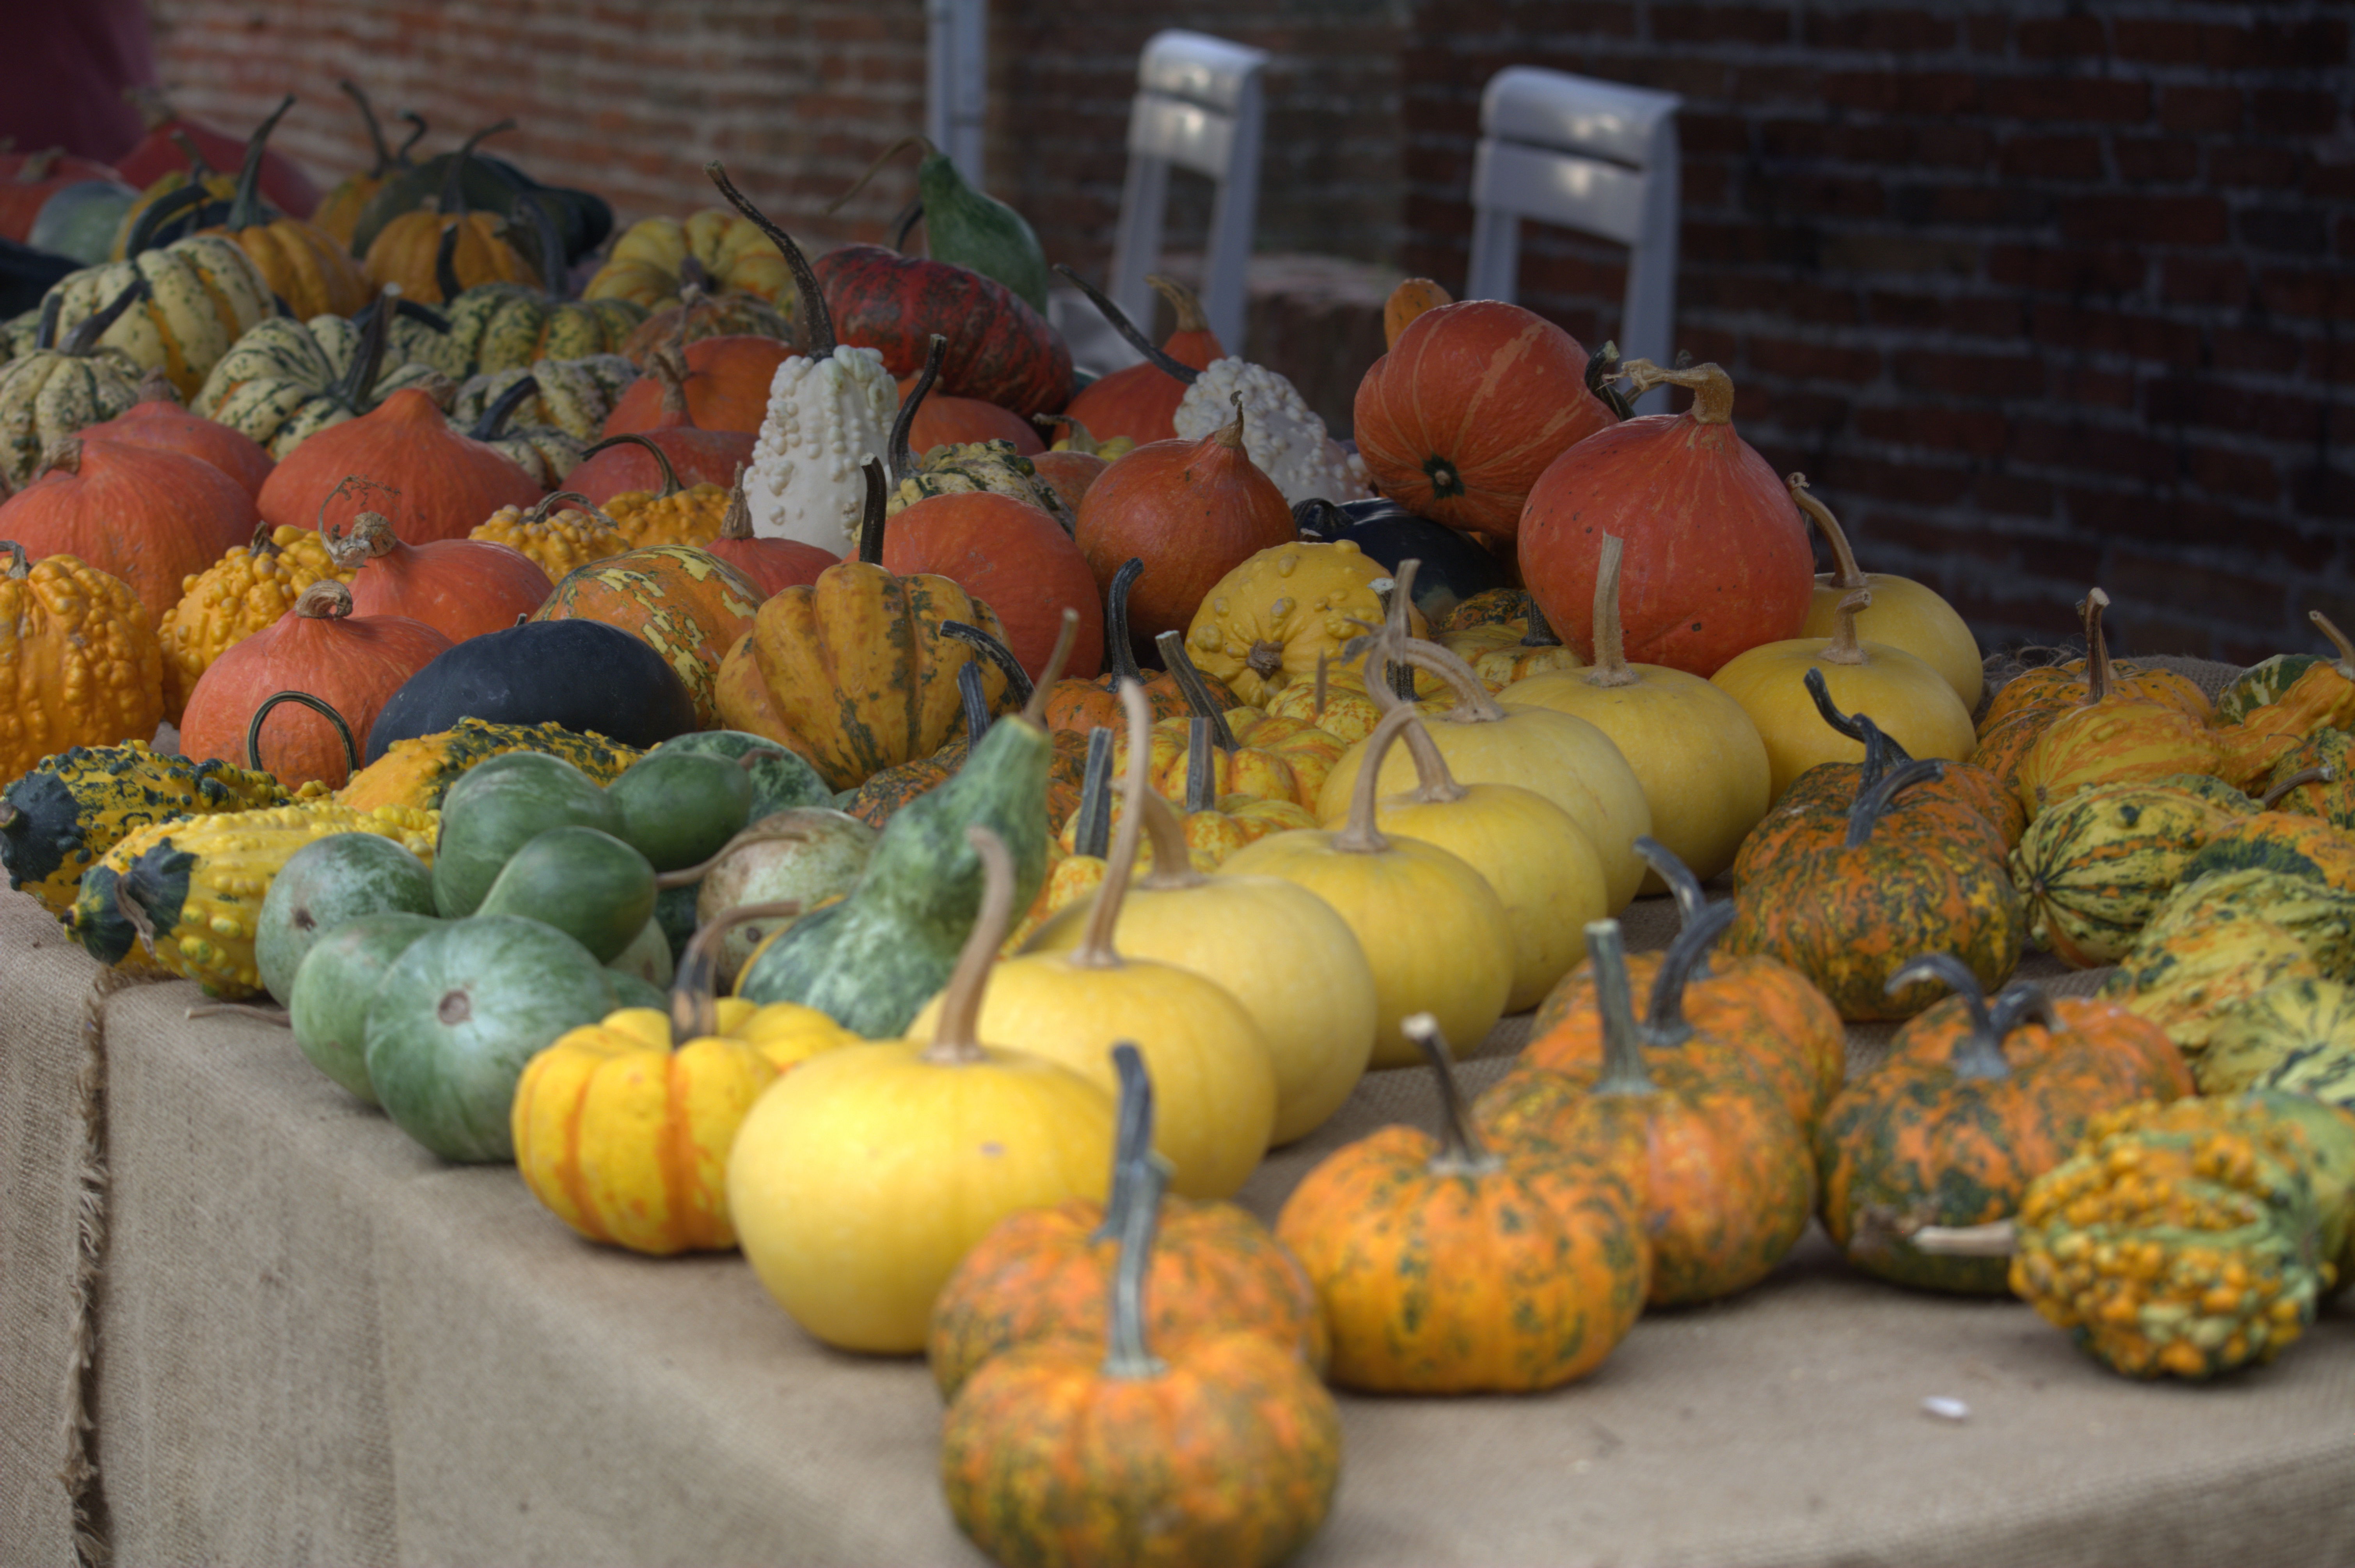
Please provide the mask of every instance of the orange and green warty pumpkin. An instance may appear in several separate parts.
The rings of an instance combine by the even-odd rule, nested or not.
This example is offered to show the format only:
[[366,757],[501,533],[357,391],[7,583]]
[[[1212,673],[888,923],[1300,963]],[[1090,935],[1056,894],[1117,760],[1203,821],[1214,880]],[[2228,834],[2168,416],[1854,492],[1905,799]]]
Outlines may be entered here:
[[1990,1003],[1967,969],[1945,954],[1932,954],[1899,971],[1900,982],[1927,972],[1956,993],[1902,1026],[1882,1062],[1848,1085],[1815,1134],[1826,1229],[1857,1267],[1920,1288],[1994,1295],[2005,1291],[2009,1267],[2004,1259],[1924,1254],[1913,1246],[1912,1233],[1924,1225],[1966,1227],[2015,1213],[2030,1183],[2070,1155],[2094,1116],[2148,1098],[2171,1099],[2192,1091],[2190,1075],[2163,1031],[2113,1003],[2089,999],[2049,1000],[2030,983],[2009,987]]

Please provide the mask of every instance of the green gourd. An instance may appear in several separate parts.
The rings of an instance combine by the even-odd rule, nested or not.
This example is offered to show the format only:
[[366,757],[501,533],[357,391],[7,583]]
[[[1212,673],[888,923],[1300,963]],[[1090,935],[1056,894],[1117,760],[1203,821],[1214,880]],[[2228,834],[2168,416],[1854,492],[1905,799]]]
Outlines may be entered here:
[[696,866],[711,858],[749,821],[755,791],[744,767],[714,755],[656,751],[632,765],[605,788],[608,796],[619,805],[623,818],[622,838],[643,854],[658,873]]
[[667,935],[658,918],[650,918],[623,951],[606,962],[607,969],[615,972],[616,977],[638,980],[657,991],[666,990],[676,977],[676,963]]
[[442,810],[433,871],[436,908],[447,919],[474,914],[512,854],[543,832],[558,827],[584,826],[619,836],[624,829],[622,808],[592,779],[568,761],[541,753],[519,752],[494,757],[467,772],[448,792]]
[[881,164],[911,145],[924,153],[918,167],[917,187],[926,229],[928,253],[932,260],[955,264],[1001,282],[1044,316],[1049,308],[1049,273],[1042,249],[1031,227],[1014,208],[968,183],[951,159],[923,136],[912,135],[893,143],[833,207],[837,207],[861,188]]
[[540,920],[582,943],[602,965],[616,959],[632,945],[654,916],[656,894],[655,873],[646,858],[625,841],[597,829],[576,825],[554,828],[533,838],[510,856],[473,913],[482,916],[514,916]]
[[755,821],[773,813],[800,807],[832,805],[835,794],[805,759],[784,749],[770,737],[737,730],[704,730],[680,735],[650,750],[643,759],[681,753],[717,757],[743,766],[753,787],[753,797],[746,820]]
[[369,1106],[378,1103],[365,1064],[365,1032],[368,1004],[384,975],[409,948],[441,924],[427,915],[393,911],[363,916],[342,923],[312,944],[302,960],[287,999],[290,1026],[299,1050],[323,1073]]
[[314,943],[351,920],[392,910],[430,916],[435,912],[432,873],[421,860],[393,840],[374,833],[337,833],[309,842],[289,858],[272,880],[258,916],[255,941],[256,967],[264,988],[278,1001],[288,1006],[301,965]]

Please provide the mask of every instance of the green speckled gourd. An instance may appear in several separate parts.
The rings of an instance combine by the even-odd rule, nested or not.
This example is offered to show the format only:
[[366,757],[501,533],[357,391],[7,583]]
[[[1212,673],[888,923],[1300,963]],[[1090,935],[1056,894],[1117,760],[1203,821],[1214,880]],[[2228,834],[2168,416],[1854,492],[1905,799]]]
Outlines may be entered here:
[[902,474],[888,503],[887,514],[894,515],[915,503],[936,495],[986,492],[1004,494],[1037,505],[1052,515],[1068,535],[1076,524],[1070,509],[1050,485],[1037,476],[1034,465],[1004,440],[940,445],[922,455],[914,471]]
[[2219,1094],[2251,1088],[2271,1088],[2307,1095],[2355,1112],[2355,991],[2335,980],[2303,979],[2270,986],[2222,1010],[2214,1022],[2206,1047],[2192,1064],[2201,1093]]
[[2327,655],[2291,653],[2273,656],[2245,670],[2217,696],[2215,706],[2218,725],[2238,725],[2252,712],[2279,699],[2314,663],[2329,662]]
[[2289,811],[2265,811],[2241,820],[2203,846],[2182,869],[2180,880],[2189,882],[2208,874],[2235,870],[2262,869],[2307,878],[2345,893],[2355,894],[2355,835],[2318,818]]
[[198,763],[155,753],[144,740],[101,747],[76,747],[48,758],[0,789],[0,865],[5,865],[11,887],[30,894],[61,919],[72,909],[83,874],[117,842],[136,829],[178,817],[251,810],[284,804],[291,798],[273,777],[230,767],[216,758]]
[[256,965],[262,987],[282,1004],[291,1004],[293,990],[303,960],[317,940],[351,920],[390,911],[430,916],[433,912],[432,872],[422,860],[393,840],[372,833],[346,832],[314,840],[295,852],[280,869],[262,901],[254,942]]
[[[534,752],[514,752],[489,758],[468,772],[446,795],[435,854],[434,885],[436,909],[446,919],[473,915],[514,854],[544,832],[561,827],[586,827],[618,837],[623,829],[622,807],[580,768],[559,758]],[[650,903],[623,937],[624,942],[652,912]]]
[[[509,282],[481,283],[455,294],[448,305],[451,347],[469,376],[523,367],[548,360],[576,360],[591,355],[618,355],[633,330],[646,318],[646,308],[630,300],[610,297],[588,301],[569,300],[562,290],[566,272],[561,238],[538,203],[518,202],[515,214],[538,231],[541,276],[553,283],[546,288]],[[454,275],[442,284],[446,299],[451,296]]]
[[368,1007],[379,980],[406,949],[442,924],[428,915],[394,911],[350,918],[321,935],[303,959],[286,1000],[291,1033],[305,1058],[335,1082],[369,1106],[378,1102],[365,1066],[365,1029]]
[[538,833],[510,854],[472,913],[485,917],[511,915],[543,921],[578,940],[602,964],[611,964],[627,951],[654,918],[657,891],[654,867],[639,851],[617,835],[589,826],[563,825]]
[[2303,878],[2261,870],[2219,873],[2179,886],[2154,916],[2101,991],[2158,1023],[2189,1055],[2206,1048],[2222,1010],[2281,980],[2349,978],[2355,955],[2355,899]]
[[[2276,810],[2322,818],[2341,830],[2355,830],[2355,732],[2327,728],[2314,733],[2278,759],[2264,784],[2269,792],[2280,789]],[[2328,773],[2294,784],[2290,781],[2310,772]]]
[[1070,641],[1069,621],[1062,643],[1023,712],[995,722],[955,776],[909,803],[889,819],[861,879],[842,902],[807,914],[756,955],[739,978],[737,994],[761,1004],[788,1000],[817,1009],[868,1039],[901,1035],[923,1004],[943,989],[979,912],[985,878],[981,858],[965,839],[966,828],[984,825],[1002,839],[1017,870],[1014,908],[1028,908],[1044,877],[1050,827],[1046,802],[1054,745],[1039,716],[1043,694],[1053,683]]
[[2030,939],[2076,969],[2115,962],[2126,952],[2205,844],[2232,827],[2236,818],[2207,799],[2162,785],[2133,783],[2084,790],[2041,813],[2028,828],[2008,861],[2013,884],[2023,900]]
[[777,812],[805,807],[832,805],[834,793],[806,759],[783,748],[773,739],[745,731],[717,729],[693,732],[663,743],[646,756],[684,752],[719,757],[745,766],[754,791],[747,820],[756,822]]
[[2146,781],[2149,786],[2173,789],[2205,800],[2235,816],[2254,814],[2264,809],[2261,802],[2246,792],[2213,775],[2187,773],[2162,776]]
[[400,356],[392,323],[401,319],[399,311],[382,300],[368,313],[365,328],[341,316],[321,315],[305,323],[272,316],[244,334],[215,366],[191,403],[191,411],[241,432],[282,461],[312,434],[366,414],[394,391],[430,384],[442,374],[432,364]]
[[58,295],[46,302],[33,350],[0,367],[0,470],[10,485],[23,486],[40,471],[44,454],[54,440],[126,412],[139,401],[140,367],[122,350],[99,345],[98,337],[133,303],[145,285],[134,282],[104,312],[83,321],[60,340],[57,332]]
[[632,363],[619,355],[599,354],[575,358],[551,358],[474,375],[461,385],[450,413],[454,424],[472,428],[512,387],[528,376],[537,389],[510,414],[509,426],[554,426],[583,443],[597,441],[616,401],[640,374]]

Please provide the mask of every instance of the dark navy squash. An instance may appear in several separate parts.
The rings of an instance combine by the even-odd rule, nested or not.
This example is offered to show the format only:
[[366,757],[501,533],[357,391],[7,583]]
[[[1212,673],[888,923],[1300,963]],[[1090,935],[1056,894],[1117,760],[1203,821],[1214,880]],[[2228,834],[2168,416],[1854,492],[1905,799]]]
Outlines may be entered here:
[[1353,542],[1367,557],[1395,572],[1401,561],[1412,558],[1421,562],[1412,588],[1415,605],[1433,626],[1441,625],[1455,605],[1481,592],[1514,586],[1508,564],[1466,535],[1415,514],[1392,501],[1379,498],[1337,504],[1312,497],[1293,508],[1303,539]]
[[645,641],[618,628],[585,619],[532,622],[461,641],[421,669],[389,700],[370,731],[368,760],[374,762],[396,741],[451,730],[464,717],[517,726],[552,723],[567,730],[593,734],[645,749],[698,727],[693,700],[676,672]]

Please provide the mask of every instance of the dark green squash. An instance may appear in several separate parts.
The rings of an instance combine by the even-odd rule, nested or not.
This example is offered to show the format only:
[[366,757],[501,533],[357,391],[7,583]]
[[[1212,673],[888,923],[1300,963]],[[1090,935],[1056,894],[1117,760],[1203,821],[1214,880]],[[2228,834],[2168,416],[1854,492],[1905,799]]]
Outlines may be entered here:
[[272,880],[258,916],[255,941],[256,966],[264,989],[282,1004],[289,1004],[300,966],[314,943],[346,923],[368,916],[396,911],[428,916],[435,913],[432,872],[424,863],[396,841],[374,833],[337,833],[308,843],[290,857]]
[[623,838],[645,856],[658,873],[697,866],[718,853],[750,821],[755,789],[745,768],[715,755],[658,750],[634,764],[605,788],[619,806],[623,819]]
[[805,759],[784,749],[769,737],[744,731],[720,729],[686,733],[655,747],[648,756],[679,752],[719,757],[745,767],[753,787],[753,798],[747,820],[756,821],[773,813],[803,807],[833,805],[835,793]]
[[324,934],[306,952],[286,999],[292,1033],[298,1047],[312,1064],[344,1088],[370,1106],[378,1103],[367,1070],[365,1051],[368,1008],[378,983],[407,948],[442,924],[427,915],[391,910],[350,920]]
[[451,730],[464,717],[516,726],[552,723],[573,732],[600,735],[633,747],[651,747],[696,729],[694,702],[676,672],[645,641],[620,628],[582,618],[532,622],[461,641],[419,670],[389,699],[370,728],[367,761],[375,762],[395,741]]
[[603,965],[617,958],[631,946],[653,917],[656,894],[655,871],[645,856],[623,839],[594,828],[576,825],[553,828],[536,836],[511,854],[473,913],[480,916],[512,916],[540,920],[579,941]]
[[559,827],[586,826],[619,837],[623,822],[620,806],[581,769],[557,757],[521,751],[496,756],[469,771],[449,792],[442,816],[433,874],[436,907],[445,918],[474,914],[512,855],[542,833]]

